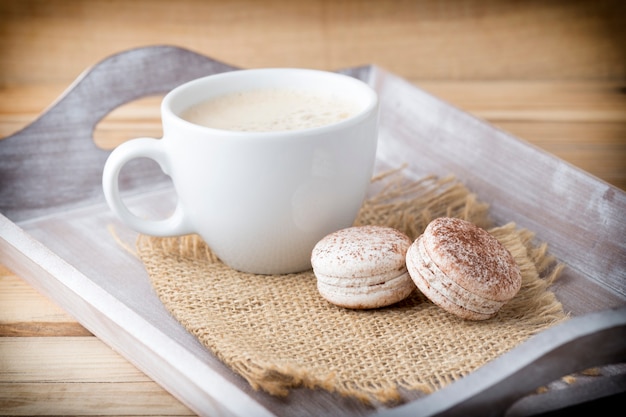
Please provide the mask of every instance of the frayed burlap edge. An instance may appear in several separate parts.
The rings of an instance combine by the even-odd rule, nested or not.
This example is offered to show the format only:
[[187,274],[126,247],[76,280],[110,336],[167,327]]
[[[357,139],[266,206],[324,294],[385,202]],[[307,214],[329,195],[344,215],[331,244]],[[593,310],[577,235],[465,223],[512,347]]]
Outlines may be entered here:
[[[254,275],[238,273],[222,264],[199,237],[159,238],[140,236],[137,242],[138,252],[148,271],[157,294],[174,317],[221,360],[250,383],[254,389],[261,389],[273,395],[285,395],[294,387],[319,388],[358,399],[367,403],[396,403],[402,401],[401,390],[430,393],[466,375],[478,367],[511,349],[531,336],[566,319],[561,305],[548,288],[563,268],[547,251],[547,244],[534,245],[534,233],[517,229],[513,223],[494,229],[488,216],[488,206],[480,201],[459,182],[452,177],[442,179],[432,176],[415,181],[408,180],[398,170],[374,178],[373,187],[377,191],[364,204],[354,225],[373,224],[386,225],[402,231],[413,239],[420,235],[428,223],[435,217],[447,216],[463,218],[487,229],[509,249],[520,265],[524,282],[519,293],[497,316],[486,323],[464,322],[444,312],[417,293],[409,300],[385,309],[366,312],[372,317],[387,315],[395,320],[422,309],[416,317],[416,323],[436,316],[435,326],[465,329],[468,333],[489,326],[502,328],[502,337],[510,327],[515,335],[496,346],[489,340],[491,351],[479,360],[458,367],[425,374],[401,368],[397,376],[379,375],[380,369],[374,369],[370,379],[351,375],[342,369],[322,369],[297,357],[273,357],[271,348],[260,353],[253,342],[250,348],[237,346],[242,340],[227,340],[231,335],[216,336],[216,325],[208,326],[196,312],[215,300],[215,294],[210,295],[211,300],[189,300],[196,296],[183,283],[201,279],[200,274],[224,278],[226,282],[234,276],[245,280],[246,286],[261,280],[269,286],[290,285],[295,279],[308,289],[309,298],[301,302],[310,302],[313,310],[342,319],[351,315],[362,320],[361,312],[344,311],[319,300],[313,293],[316,279],[311,271],[287,276],[263,276],[256,280]],[[406,355],[411,354],[410,346],[402,352]],[[523,329],[515,328],[515,323],[523,323]],[[400,332],[413,331],[410,326]],[[270,322],[273,318],[264,316]]]

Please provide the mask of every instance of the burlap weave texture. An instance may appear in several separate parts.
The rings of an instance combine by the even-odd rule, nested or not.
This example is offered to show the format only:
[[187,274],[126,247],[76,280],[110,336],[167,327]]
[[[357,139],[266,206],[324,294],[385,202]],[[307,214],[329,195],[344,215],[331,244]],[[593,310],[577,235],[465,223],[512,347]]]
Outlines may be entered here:
[[159,297],[171,314],[207,348],[254,387],[275,395],[286,395],[291,388],[301,386],[324,389],[370,402],[402,402],[402,391],[432,392],[458,379],[523,342],[531,336],[566,319],[561,305],[547,287],[559,274],[561,265],[548,255],[546,245],[533,244],[533,233],[510,224],[492,229],[487,206],[455,179],[429,177],[410,182],[397,171],[373,180],[374,196],[365,202],[355,224],[375,224],[395,227],[415,239],[432,219],[442,216],[461,217],[487,229],[508,248],[520,266],[523,278],[522,290],[493,319],[480,322],[463,321],[435,306],[416,290],[407,300],[385,308],[363,311],[344,309],[328,303],[317,292],[316,279],[312,271],[287,275],[256,275],[237,272],[221,263],[199,237],[160,238],[140,236],[137,243],[138,251]]

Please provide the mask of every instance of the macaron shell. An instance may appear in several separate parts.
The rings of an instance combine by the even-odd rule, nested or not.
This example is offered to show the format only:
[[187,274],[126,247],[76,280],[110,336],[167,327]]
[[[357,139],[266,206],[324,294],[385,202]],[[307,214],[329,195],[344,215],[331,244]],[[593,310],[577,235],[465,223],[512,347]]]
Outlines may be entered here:
[[450,280],[466,290],[482,298],[497,301],[508,301],[518,292],[521,286],[521,273],[518,266],[509,251],[494,237],[486,231],[467,221],[456,218],[438,218],[429,223],[423,234],[424,246],[430,258],[437,266]]
[[432,302],[440,307],[444,310],[456,316],[466,320],[474,320],[476,321],[489,319],[496,314],[482,314],[470,311],[450,301],[444,296],[433,289],[429,288],[428,283],[418,274],[420,273],[411,272],[411,276],[415,284],[421,292],[429,298]]
[[[471,292],[460,286],[439,269],[437,265],[431,260],[424,246],[424,238],[419,238],[409,250],[419,261],[414,264],[420,274],[428,283],[432,288],[443,295],[454,304],[479,314],[494,314],[504,305],[504,301],[496,301],[485,298]],[[413,252],[417,250],[416,254]]]
[[463,319],[470,320],[486,320],[496,314],[499,308],[491,310],[483,305],[478,311],[474,311],[476,307],[471,308],[469,303],[464,303],[461,298],[455,296],[455,301],[449,297],[449,293],[447,289],[450,284],[449,280],[437,269],[431,269],[432,263],[428,260],[424,260],[421,255],[419,249],[421,238],[418,238],[411,246],[407,252],[406,261],[409,274],[412,280],[419,290],[431,301],[443,309]]
[[311,260],[314,271],[327,276],[350,278],[376,276],[390,271],[403,269],[406,251],[411,244],[410,238],[396,229],[380,226],[362,226],[343,229],[328,235],[317,243],[312,252]]

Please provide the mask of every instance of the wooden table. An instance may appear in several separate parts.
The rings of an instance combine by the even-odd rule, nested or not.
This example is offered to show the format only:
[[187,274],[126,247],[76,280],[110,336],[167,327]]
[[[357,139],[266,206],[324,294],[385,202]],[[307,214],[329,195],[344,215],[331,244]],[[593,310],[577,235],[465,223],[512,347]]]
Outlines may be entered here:
[[[110,54],[133,47],[158,43],[178,44],[239,67],[296,66],[333,69],[373,62],[409,80],[419,87],[625,190],[626,184],[626,12],[623,2],[533,2],[527,6],[506,2],[455,1],[427,2],[310,1],[305,3],[278,1],[266,2],[123,2],[0,1],[0,137],[5,137],[31,122],[65,89],[82,70]],[[192,415],[191,411],[100,340],[4,266],[0,265],[0,415]],[[101,147],[111,148],[126,138],[160,134],[158,96],[127,105],[103,119],[93,136]]]

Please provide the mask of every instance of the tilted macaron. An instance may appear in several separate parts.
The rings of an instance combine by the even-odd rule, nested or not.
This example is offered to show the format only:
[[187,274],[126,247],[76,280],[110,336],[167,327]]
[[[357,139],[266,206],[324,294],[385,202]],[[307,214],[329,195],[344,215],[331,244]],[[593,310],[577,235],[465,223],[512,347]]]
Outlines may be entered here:
[[318,242],[312,252],[311,260],[317,283],[318,292],[328,301],[339,306],[355,309],[367,309],[387,306],[403,300],[416,289],[407,271],[405,260],[406,253],[411,243],[410,238],[396,229],[380,226],[360,226],[343,229],[330,234]]
[[494,237],[485,230],[465,220],[444,217],[433,220],[426,228],[423,234],[413,242],[406,254],[406,263],[410,275],[420,291],[434,303],[451,313],[468,320],[485,320],[495,315],[505,303],[512,299],[520,289],[522,280],[519,267],[509,251]]

